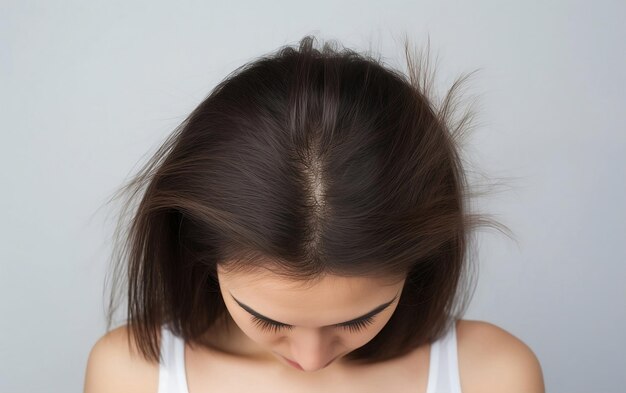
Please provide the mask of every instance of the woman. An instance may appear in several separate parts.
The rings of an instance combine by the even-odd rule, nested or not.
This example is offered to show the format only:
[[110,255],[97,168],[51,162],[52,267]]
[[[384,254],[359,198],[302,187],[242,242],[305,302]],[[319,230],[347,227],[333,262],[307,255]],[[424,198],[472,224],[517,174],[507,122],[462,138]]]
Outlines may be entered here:
[[451,104],[456,82],[437,112],[430,98],[424,64],[414,62],[407,49],[409,77],[366,55],[327,44],[315,50],[313,37],[303,37],[298,48],[287,47],[240,68],[223,82],[197,107],[126,187],[132,197],[141,195],[124,239],[115,272],[126,272],[128,300],[126,324],[108,332],[92,348],[86,370],[85,393],[132,391],[170,393],[236,392],[490,392],[540,393],[544,390],[540,364],[530,348],[514,336],[491,323],[460,319],[466,304],[461,302],[471,230],[480,225],[499,225],[468,210],[468,189],[460,155],[461,133],[467,129],[468,115],[452,126]]

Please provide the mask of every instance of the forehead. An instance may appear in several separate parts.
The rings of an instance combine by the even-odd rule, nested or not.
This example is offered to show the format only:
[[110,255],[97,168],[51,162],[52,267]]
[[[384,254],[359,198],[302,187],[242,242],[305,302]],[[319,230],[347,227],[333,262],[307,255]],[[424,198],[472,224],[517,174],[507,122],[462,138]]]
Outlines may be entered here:
[[320,326],[355,317],[393,298],[403,286],[404,279],[357,277],[345,277],[333,275],[326,275],[313,282],[306,282],[290,279],[266,269],[249,272],[226,272],[218,267],[218,277],[224,298],[232,296],[265,315],[280,321],[294,321],[294,314],[299,314],[297,320],[299,325]]
[[358,292],[362,290],[376,288],[380,289],[385,288],[396,288],[404,282],[404,278],[394,277],[370,277],[352,276],[350,277],[328,274],[323,275],[313,280],[294,279],[265,268],[260,268],[249,271],[229,271],[224,269],[218,265],[217,270],[218,276],[220,283],[226,284],[231,288],[243,288],[248,287],[257,290],[277,291],[293,293],[302,292],[307,293],[324,292],[338,290],[348,292]]

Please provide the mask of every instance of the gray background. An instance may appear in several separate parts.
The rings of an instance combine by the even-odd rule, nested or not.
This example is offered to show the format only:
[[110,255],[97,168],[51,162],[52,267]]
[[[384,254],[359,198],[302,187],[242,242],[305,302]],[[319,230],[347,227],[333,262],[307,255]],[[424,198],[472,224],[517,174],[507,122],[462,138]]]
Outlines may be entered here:
[[322,39],[336,39],[350,48],[379,51],[389,65],[402,67],[401,34],[405,30],[416,44],[423,46],[430,35],[432,51],[438,58],[437,87],[444,90],[458,74],[481,68],[466,86],[465,96],[478,100],[477,126],[469,138],[465,154],[477,169],[495,179],[505,179],[506,187],[480,200],[479,206],[513,230],[517,243],[493,230],[478,234],[479,282],[466,318],[490,321],[524,340],[540,358],[548,392],[623,392],[626,385],[626,275],[625,150],[625,35],[623,1],[547,1],[537,2],[366,1],[300,2],[195,2],[186,4],[114,1],[2,1],[0,7],[0,115],[2,138],[0,145],[0,202],[4,211],[0,236],[0,392],[81,392],[86,362],[91,345],[104,333],[103,281],[111,246],[113,211],[102,206],[108,197],[208,93],[213,86],[237,66],[311,33]]

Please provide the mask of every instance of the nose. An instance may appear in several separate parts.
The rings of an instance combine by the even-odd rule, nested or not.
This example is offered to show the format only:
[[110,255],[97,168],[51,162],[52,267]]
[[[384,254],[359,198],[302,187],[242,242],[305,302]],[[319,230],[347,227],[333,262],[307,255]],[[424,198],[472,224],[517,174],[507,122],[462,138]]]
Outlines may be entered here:
[[316,329],[299,329],[302,331],[295,332],[291,338],[291,347],[292,359],[296,362],[306,371],[315,371],[324,368],[334,360],[336,356],[333,352],[333,337],[324,334]]

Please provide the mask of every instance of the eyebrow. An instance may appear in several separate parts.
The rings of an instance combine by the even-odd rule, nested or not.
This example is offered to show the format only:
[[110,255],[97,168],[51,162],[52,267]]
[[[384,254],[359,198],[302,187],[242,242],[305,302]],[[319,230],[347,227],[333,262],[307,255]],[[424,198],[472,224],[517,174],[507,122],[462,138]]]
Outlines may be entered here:
[[[348,321],[327,326],[338,326],[349,325],[374,316],[381,312],[385,309],[397,299],[399,292],[393,297],[393,299],[380,305],[363,315]],[[235,298],[229,291],[230,295],[240,307],[252,315],[260,319],[268,322],[274,324],[288,326],[292,325],[276,321],[261,314],[254,310],[250,307],[244,304]]]

